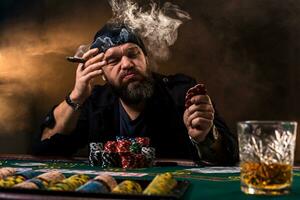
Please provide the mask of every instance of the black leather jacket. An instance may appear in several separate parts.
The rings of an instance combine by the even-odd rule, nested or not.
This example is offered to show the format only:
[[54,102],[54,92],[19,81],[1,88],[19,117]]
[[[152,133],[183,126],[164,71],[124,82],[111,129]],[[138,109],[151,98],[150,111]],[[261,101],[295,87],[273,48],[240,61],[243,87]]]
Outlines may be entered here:
[[[183,122],[183,118],[185,95],[188,89],[192,87],[196,84],[195,80],[185,75],[179,74],[168,76],[153,73],[153,77],[155,81],[155,91],[153,96],[146,103],[145,114],[146,134],[151,140],[151,146],[156,147],[156,157],[161,158],[172,158],[191,159],[195,161],[199,161],[203,159],[219,164],[226,165],[234,164],[237,160],[237,142],[226,125],[216,112],[215,114],[214,125],[222,135],[222,141],[225,147],[225,151],[226,159],[222,161],[215,160],[212,153],[206,153],[207,151],[201,152],[202,158],[199,157],[198,150],[188,136],[187,130]],[[119,133],[119,107],[118,99],[107,85],[102,86],[96,86],[93,90],[92,94],[84,104],[81,113],[76,129],[68,136],[60,134],[57,134],[41,142],[37,142],[34,146],[34,151],[36,154],[51,155],[70,155],[91,142],[104,142],[110,140],[115,140],[115,136]],[[42,125],[42,129],[46,127],[53,127],[55,123],[52,110],[47,116]]]

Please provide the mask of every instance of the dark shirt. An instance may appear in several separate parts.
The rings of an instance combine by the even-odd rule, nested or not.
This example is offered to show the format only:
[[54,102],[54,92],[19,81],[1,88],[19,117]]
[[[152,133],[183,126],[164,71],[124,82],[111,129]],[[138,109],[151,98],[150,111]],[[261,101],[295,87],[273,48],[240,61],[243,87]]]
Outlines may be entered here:
[[[139,128],[132,132],[130,122],[125,122],[124,114],[119,115],[121,111],[119,101],[108,85],[100,86],[96,86],[93,90],[92,94],[84,104],[76,128],[70,135],[56,134],[49,139],[37,143],[34,147],[34,152],[38,154],[47,155],[71,155],[81,148],[92,142],[105,142],[111,140],[115,140],[116,135],[125,134],[134,134],[135,137],[140,134],[150,138],[151,144],[156,150],[156,157],[161,158],[173,158],[190,159],[196,161],[201,159],[214,160],[211,155],[204,153],[200,159],[197,149],[190,139],[183,121],[185,95],[188,89],[192,87],[196,84],[196,80],[181,74],[166,76],[158,74],[152,74],[155,81],[154,93],[152,97],[148,99],[143,113],[140,119],[132,123]],[[225,147],[224,152],[226,158],[221,162],[216,161],[216,163],[224,165],[234,164],[237,160],[237,144],[236,140],[224,122],[215,111],[214,125],[222,136],[222,142]],[[52,110],[46,118],[42,126],[42,130],[46,127],[53,127],[55,123]],[[210,132],[207,139],[213,134]]]
[[136,119],[132,120],[130,118],[125,110],[121,104],[122,103],[119,103],[120,121],[120,135],[128,137],[141,137],[145,136],[146,126],[144,118],[144,112],[140,113],[139,115]]

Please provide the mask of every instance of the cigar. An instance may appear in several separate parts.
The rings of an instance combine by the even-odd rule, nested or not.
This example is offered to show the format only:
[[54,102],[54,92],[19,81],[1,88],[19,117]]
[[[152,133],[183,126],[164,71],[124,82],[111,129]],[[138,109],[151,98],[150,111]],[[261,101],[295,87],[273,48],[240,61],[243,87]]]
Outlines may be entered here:
[[87,61],[85,59],[77,57],[69,56],[71,57],[66,57],[67,60],[74,63],[84,63]]

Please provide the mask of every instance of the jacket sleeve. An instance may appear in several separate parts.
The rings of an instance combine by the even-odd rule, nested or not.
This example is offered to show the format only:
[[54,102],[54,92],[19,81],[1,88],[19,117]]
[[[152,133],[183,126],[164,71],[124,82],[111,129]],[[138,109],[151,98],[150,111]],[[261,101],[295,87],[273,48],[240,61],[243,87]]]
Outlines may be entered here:
[[76,127],[69,135],[65,135],[60,133],[54,134],[51,138],[41,141],[41,137],[43,130],[47,127],[52,129],[55,125],[55,120],[53,112],[57,106],[54,106],[52,110],[47,114],[44,120],[41,125],[41,130],[38,136],[34,140],[33,144],[32,153],[36,155],[45,155],[66,156],[70,156],[75,153],[78,149],[82,148],[87,144],[88,138],[88,122],[87,107],[86,103],[82,106],[81,113],[77,123]]

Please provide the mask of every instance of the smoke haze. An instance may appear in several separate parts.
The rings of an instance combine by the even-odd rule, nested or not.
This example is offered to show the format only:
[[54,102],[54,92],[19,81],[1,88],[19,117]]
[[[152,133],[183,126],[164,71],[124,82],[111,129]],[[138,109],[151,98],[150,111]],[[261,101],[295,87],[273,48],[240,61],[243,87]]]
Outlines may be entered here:
[[110,0],[110,5],[112,6],[113,16],[114,19],[122,22],[129,26],[131,29],[138,33],[145,43],[146,48],[150,55],[152,57],[156,60],[168,60],[170,52],[169,47],[174,44],[177,39],[179,26],[185,21],[191,19],[190,15],[186,12],[182,10],[176,5],[169,2],[165,2],[162,7],[157,3],[153,1],[149,1],[150,3],[143,6],[139,5],[136,1],[126,0]]

